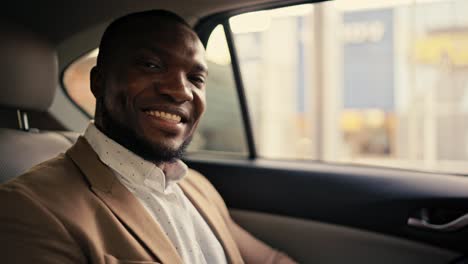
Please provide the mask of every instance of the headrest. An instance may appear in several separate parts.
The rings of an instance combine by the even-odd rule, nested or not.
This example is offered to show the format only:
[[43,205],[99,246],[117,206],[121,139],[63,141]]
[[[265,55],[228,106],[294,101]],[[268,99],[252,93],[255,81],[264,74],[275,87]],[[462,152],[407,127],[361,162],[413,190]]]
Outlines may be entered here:
[[52,102],[57,85],[58,77],[58,65],[56,53],[52,47],[45,41],[17,26],[9,25],[6,23],[0,23],[0,107],[24,110],[41,111],[46,111]]

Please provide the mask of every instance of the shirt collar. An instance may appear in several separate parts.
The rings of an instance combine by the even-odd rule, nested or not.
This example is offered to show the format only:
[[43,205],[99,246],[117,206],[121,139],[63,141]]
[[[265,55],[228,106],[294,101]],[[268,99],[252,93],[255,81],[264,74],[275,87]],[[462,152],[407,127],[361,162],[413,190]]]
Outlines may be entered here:
[[87,140],[102,162],[121,175],[123,180],[133,185],[144,185],[159,192],[165,193],[166,189],[172,184],[182,179],[188,173],[188,167],[180,159],[172,163],[165,163],[161,165],[162,169],[151,162],[145,160],[108,137],[97,128],[91,121],[84,134],[84,138]]

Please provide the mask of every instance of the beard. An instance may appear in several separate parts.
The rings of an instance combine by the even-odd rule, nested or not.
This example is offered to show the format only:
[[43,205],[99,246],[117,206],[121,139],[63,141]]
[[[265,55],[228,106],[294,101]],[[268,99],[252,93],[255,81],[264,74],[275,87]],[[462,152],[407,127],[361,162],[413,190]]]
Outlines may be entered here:
[[101,123],[102,127],[98,127],[104,134],[110,138],[135,154],[148,161],[157,164],[165,162],[173,162],[184,157],[185,151],[192,139],[192,136],[188,137],[181,145],[178,149],[173,149],[163,145],[150,142],[140,136],[133,130],[122,124],[113,118],[105,105],[104,100],[100,100],[98,101],[95,109],[100,111]]

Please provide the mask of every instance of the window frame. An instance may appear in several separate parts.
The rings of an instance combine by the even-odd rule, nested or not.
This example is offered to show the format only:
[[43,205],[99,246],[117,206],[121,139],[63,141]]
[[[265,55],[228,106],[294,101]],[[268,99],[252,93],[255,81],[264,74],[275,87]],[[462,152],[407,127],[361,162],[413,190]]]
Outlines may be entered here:
[[444,174],[462,176],[467,176],[467,174],[457,172],[420,170],[412,168],[380,166],[373,164],[344,163],[325,160],[323,156],[317,159],[309,160],[288,159],[268,158],[264,159],[263,157],[258,155],[251,120],[251,113],[249,112],[247,100],[244,90],[244,85],[242,81],[242,77],[233,35],[230,26],[229,20],[231,17],[251,12],[272,10],[273,9],[288,7],[304,4],[316,4],[333,1],[335,0],[300,0],[298,1],[291,1],[260,4],[252,6],[217,13],[202,18],[197,22],[193,28],[200,38],[203,44],[206,46],[211,33],[218,24],[223,26],[230,53],[232,68],[236,85],[238,97],[240,104],[244,128],[244,132],[246,140],[248,153],[248,160],[252,161],[267,160],[275,162],[285,162],[295,164],[308,164],[312,163],[319,164],[327,164],[335,166],[349,166],[359,168],[372,168],[407,171],[418,172],[432,174]]
[[225,35],[231,58],[231,64],[241,111],[245,137],[247,145],[248,155],[248,160],[255,160],[259,158],[256,147],[253,129],[242,77],[236,49],[235,43],[229,21],[231,17],[245,13],[274,9],[305,4],[315,4],[334,0],[301,0],[299,1],[288,1],[287,3],[281,2],[261,4],[237,9],[222,12],[207,16],[199,20],[193,28],[198,35],[204,46],[206,47],[210,36],[215,27],[219,25],[223,26]]

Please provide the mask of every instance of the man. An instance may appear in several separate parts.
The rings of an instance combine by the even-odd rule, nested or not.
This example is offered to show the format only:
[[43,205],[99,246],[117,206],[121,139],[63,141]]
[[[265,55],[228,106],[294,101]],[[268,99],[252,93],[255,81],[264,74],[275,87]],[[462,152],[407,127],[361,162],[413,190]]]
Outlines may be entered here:
[[91,70],[91,88],[97,102],[94,123],[90,124],[83,136],[65,154],[35,167],[25,174],[0,187],[0,250],[3,263],[242,263],[293,263],[291,259],[257,240],[232,221],[222,199],[208,181],[199,174],[189,170],[180,159],[193,134],[205,109],[205,82],[208,73],[201,42],[185,21],[176,15],[166,11],[156,10],[127,15],[113,22],[103,35],[96,67]]

